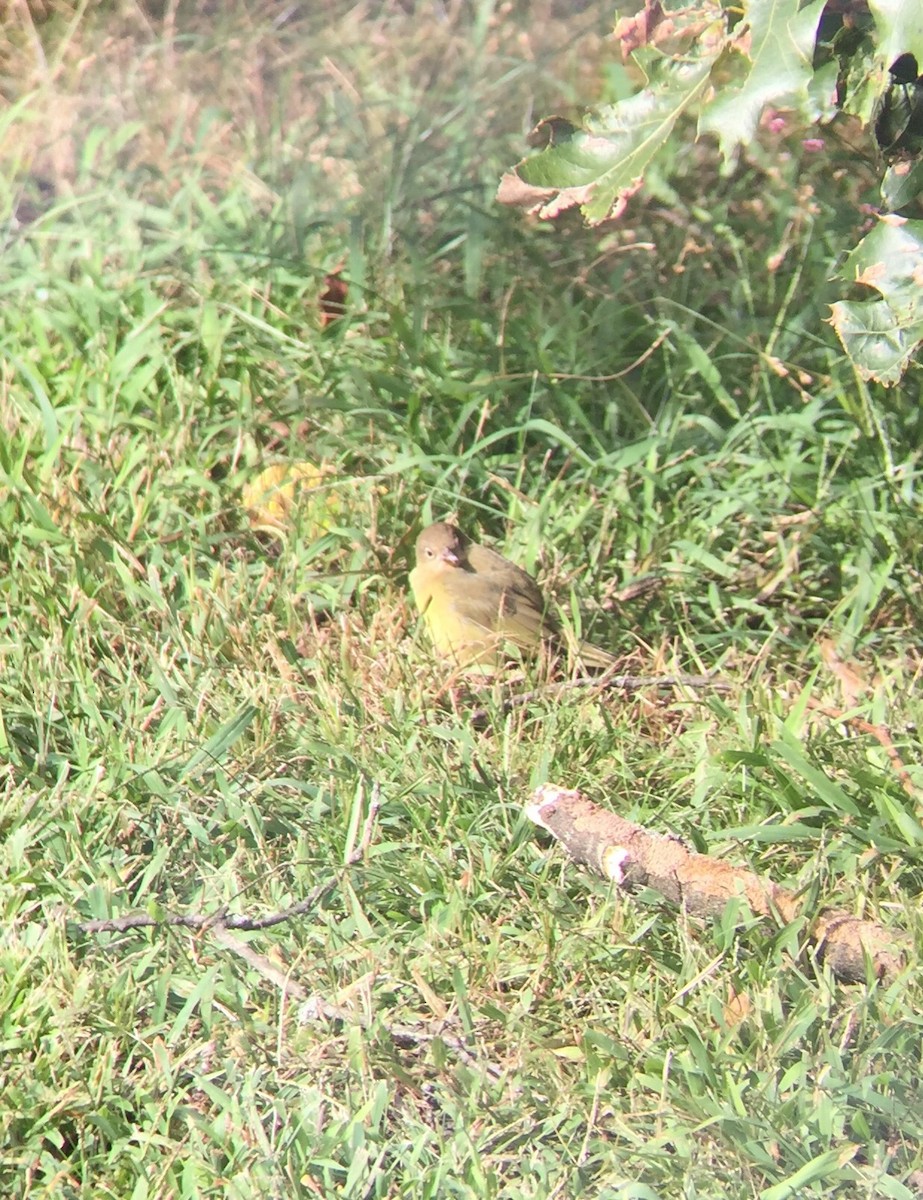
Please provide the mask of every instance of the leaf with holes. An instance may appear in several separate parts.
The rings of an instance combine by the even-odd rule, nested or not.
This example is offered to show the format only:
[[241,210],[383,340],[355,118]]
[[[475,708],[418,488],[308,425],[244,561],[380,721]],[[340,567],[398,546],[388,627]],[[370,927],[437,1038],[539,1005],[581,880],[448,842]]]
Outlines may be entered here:
[[576,205],[592,225],[621,215],[630,197],[641,187],[647,166],[666,143],[679,117],[698,102],[708,82],[711,57],[689,62],[664,62],[653,84],[631,97],[587,116],[580,127],[562,118],[551,118],[539,124],[533,136],[544,140],[543,148],[503,176],[497,196],[501,203],[520,205],[543,218],[551,218]]
[[854,282],[874,288],[883,298],[869,301],[843,301],[833,304],[831,322],[861,376],[891,385],[898,382],[923,337],[923,222],[891,216],[884,218],[848,257],[842,275]]
[[798,0],[750,0],[745,9],[746,25],[727,56],[733,79],[739,83],[725,83],[702,111],[698,132],[716,134],[725,157],[732,155],[738,145],[750,143],[763,111],[768,105],[791,107],[807,112],[810,106],[809,86],[813,76],[812,60],[818,23],[824,6],[824,0],[818,0],[799,10]]

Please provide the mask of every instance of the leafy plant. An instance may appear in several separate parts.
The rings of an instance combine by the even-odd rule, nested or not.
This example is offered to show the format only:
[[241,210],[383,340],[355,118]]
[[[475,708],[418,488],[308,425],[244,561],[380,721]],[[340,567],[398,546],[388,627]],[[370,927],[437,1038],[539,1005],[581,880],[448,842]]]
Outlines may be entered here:
[[[612,37],[643,78],[641,87],[574,120],[555,116],[542,120],[531,135],[536,151],[504,175],[497,197],[504,203],[521,205],[546,220],[577,206],[590,225],[619,218],[650,175],[670,172],[680,139],[688,137],[694,117],[696,134],[716,137],[726,169],[758,149],[760,123],[768,115],[784,113],[786,123],[827,126],[850,116],[871,131],[886,167],[880,184],[882,219],[846,259],[840,277],[878,291],[881,299],[842,300],[833,305],[832,323],[859,375],[890,385],[899,381],[923,335],[918,281],[923,270],[923,220],[911,219],[923,185],[923,8],[896,0],[870,0],[869,5],[793,0],[746,0],[738,7],[707,0],[672,10],[656,0],[646,0],[642,13],[618,21]],[[617,77],[616,91],[635,84],[636,74]]]

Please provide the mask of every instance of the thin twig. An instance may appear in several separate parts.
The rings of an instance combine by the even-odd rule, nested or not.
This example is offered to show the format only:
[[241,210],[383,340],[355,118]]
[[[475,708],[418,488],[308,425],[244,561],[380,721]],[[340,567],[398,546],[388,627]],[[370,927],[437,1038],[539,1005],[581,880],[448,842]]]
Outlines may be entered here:
[[[75,923],[74,927],[79,933],[122,932],[135,929],[163,927],[184,928],[197,931],[209,931],[218,928],[253,931],[269,928],[310,912],[332,891],[340,884],[340,878],[336,877],[314,887],[303,900],[283,911],[256,917],[230,913],[224,908],[211,913],[171,914],[161,917],[138,913],[116,918],[94,920]],[[350,858],[346,865],[351,867],[360,855],[357,850]]]
[[[614,675],[604,674],[596,677],[584,676],[548,687],[533,690],[508,697],[502,702],[501,711],[506,714],[535,700],[550,697],[556,697],[567,691],[580,688],[595,689],[598,694],[611,690],[634,691],[646,688],[673,688],[684,686],[699,690],[708,690],[723,693],[731,691],[731,684],[700,675],[653,676]],[[472,723],[476,724],[486,721],[491,714],[487,708],[475,709],[471,716]]]
[[287,972],[281,969],[265,956],[257,952],[247,943],[242,941],[221,924],[209,930],[217,942],[242,959],[260,975],[279,989],[287,999],[303,1002],[308,999],[307,989]]
[[[485,1063],[469,1047],[463,1038],[448,1032],[445,1021],[434,1033],[414,1026],[384,1022],[380,1026],[401,1049],[426,1047],[437,1038],[448,1048],[469,1064],[483,1066],[487,1073],[496,1079],[502,1078],[502,1070],[492,1063]],[[372,1024],[372,1019],[361,1013],[355,1013],[344,1006],[330,1003],[317,993],[307,997],[299,1018],[305,1023],[322,1019],[368,1029]]]
[[[342,873],[314,887],[304,899],[284,910],[257,917],[231,913],[224,908],[208,913],[171,914],[163,917],[158,917],[137,913],[118,918],[102,919],[75,923],[73,927],[80,933],[119,932],[142,928],[169,927],[214,932],[219,930],[256,931],[273,927],[308,913],[317,907],[341,882]],[[366,856],[381,803],[379,783],[374,784],[367,815],[359,842],[344,862],[344,871],[362,861]]]

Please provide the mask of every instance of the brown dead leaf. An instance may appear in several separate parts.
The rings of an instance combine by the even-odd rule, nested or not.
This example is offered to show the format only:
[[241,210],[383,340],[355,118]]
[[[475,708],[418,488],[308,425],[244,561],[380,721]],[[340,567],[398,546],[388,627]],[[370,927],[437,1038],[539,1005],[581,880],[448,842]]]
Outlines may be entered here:
[[[497,199],[500,203],[524,208],[530,213],[545,216],[544,207],[558,195],[558,189],[541,187],[526,183],[514,170],[503,174],[497,193]],[[568,207],[578,203],[577,199],[572,199]]]
[[286,532],[294,526],[297,506],[301,505],[305,510],[302,514],[304,523],[313,536],[319,536],[342,508],[341,499],[333,485],[337,472],[332,464],[303,461],[298,463],[283,462],[266,467],[246,483],[242,491],[242,505],[248,514],[251,527],[269,533]]
[[858,284],[864,284],[870,287],[878,289],[880,281],[886,277],[887,273],[886,265],[882,262],[878,262],[871,265],[864,270],[857,273],[855,282]]
[[642,12],[633,17],[622,17],[617,21],[613,31],[613,36],[620,45],[622,58],[624,62],[633,52],[651,41],[656,28],[664,18],[664,12],[659,0],[645,0],[645,6]]
[[726,1024],[731,1027],[739,1025],[749,1016],[752,1009],[752,1001],[747,993],[738,991],[731,985],[728,992],[728,998],[724,1006],[723,1014]]
[[859,671],[840,657],[832,640],[824,638],[819,642],[819,651],[823,663],[835,678],[840,686],[843,706],[847,709],[854,708],[860,697],[868,690],[868,684]]
[[346,310],[346,303],[348,296],[348,283],[341,277],[342,266],[324,277],[325,289],[319,298],[319,306],[321,313],[321,327],[326,327],[331,323],[342,318]]
[[[645,0],[644,11],[633,17],[622,18],[614,25],[613,36],[620,46],[623,62],[636,50],[646,45],[651,45],[672,56],[680,55],[694,42],[700,52],[711,54],[713,47],[716,53],[727,39],[723,12],[719,4],[705,3],[665,13],[659,0]],[[738,44],[749,34],[745,33],[734,44]]]
[[[497,193],[498,203],[523,207],[531,215],[535,215],[544,220],[554,219],[567,209],[588,204],[593,195],[595,184],[562,188],[542,187],[526,183],[515,170],[503,175]],[[616,220],[623,214],[631,197],[640,189],[643,183],[643,177],[639,176],[619,192],[610,209],[603,218],[594,220],[592,224],[600,224],[602,220]]]

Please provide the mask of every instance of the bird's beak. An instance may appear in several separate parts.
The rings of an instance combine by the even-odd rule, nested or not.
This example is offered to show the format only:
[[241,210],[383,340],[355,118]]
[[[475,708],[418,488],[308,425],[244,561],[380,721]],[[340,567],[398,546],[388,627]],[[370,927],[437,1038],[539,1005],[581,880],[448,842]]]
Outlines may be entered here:
[[460,565],[460,560],[456,552],[448,548],[447,548],[442,551],[440,556],[443,561],[453,566],[457,566]]

